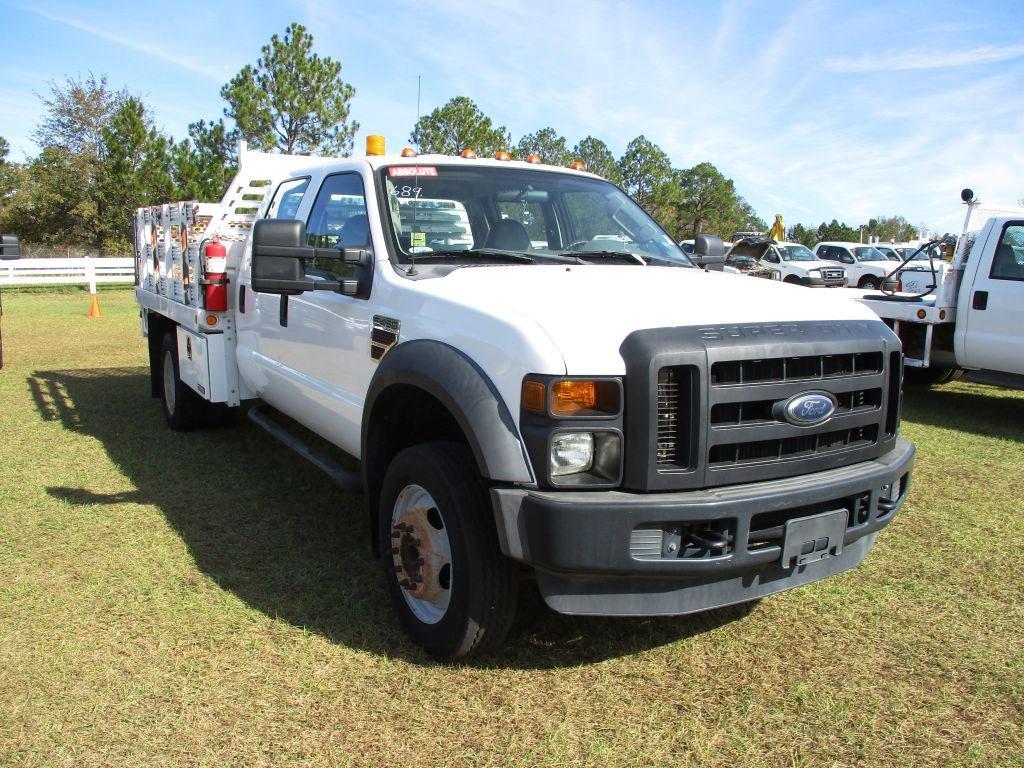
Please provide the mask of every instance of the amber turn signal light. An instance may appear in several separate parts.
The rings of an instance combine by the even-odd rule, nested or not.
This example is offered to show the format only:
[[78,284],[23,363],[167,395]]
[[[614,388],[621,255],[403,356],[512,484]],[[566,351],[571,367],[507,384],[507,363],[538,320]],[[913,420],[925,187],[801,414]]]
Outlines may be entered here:
[[542,414],[546,412],[546,389],[543,383],[536,381],[530,381],[528,380],[523,382],[522,389],[522,404],[523,408],[529,411]]
[[620,390],[616,381],[604,380],[599,381],[589,380],[564,379],[555,381],[551,388],[551,414],[555,416],[602,416],[618,414],[620,409]]

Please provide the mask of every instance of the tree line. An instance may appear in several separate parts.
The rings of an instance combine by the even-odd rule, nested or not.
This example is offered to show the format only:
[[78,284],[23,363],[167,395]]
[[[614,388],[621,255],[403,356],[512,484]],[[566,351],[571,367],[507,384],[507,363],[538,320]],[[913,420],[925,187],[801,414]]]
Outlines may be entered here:
[[[152,111],[139,96],[111,88],[106,77],[90,75],[50,83],[49,93],[41,97],[43,114],[32,136],[41,151],[21,164],[8,160],[9,144],[0,136],[0,231],[17,233],[29,243],[90,246],[113,254],[130,252],[130,212],[136,207],[181,199],[220,200],[237,167],[237,141],[244,138],[253,149],[286,153],[349,156],[359,124],[350,115],[355,88],[341,78],[341,62],[314,52],[312,35],[301,25],[293,22],[282,36],[273,35],[254,65],[246,65],[222,87],[223,116],[199,120],[188,127],[187,135],[178,141],[156,129]],[[708,161],[686,168],[675,168],[668,154],[643,134],[631,140],[618,158],[602,139],[589,135],[572,144],[553,127],[543,127],[514,141],[509,131],[492,120],[467,96],[456,96],[416,122],[408,138],[418,151],[454,155],[469,147],[484,158],[504,149],[518,159],[537,153],[546,164],[563,165],[580,160],[587,169],[621,186],[678,241],[708,232],[726,237],[738,230],[764,231],[768,227],[736,189],[734,182]],[[823,239],[853,240],[875,234],[884,240],[910,240],[917,232],[901,216],[876,218],[857,228],[833,221],[813,229],[797,223],[788,232],[789,239],[811,245]]]

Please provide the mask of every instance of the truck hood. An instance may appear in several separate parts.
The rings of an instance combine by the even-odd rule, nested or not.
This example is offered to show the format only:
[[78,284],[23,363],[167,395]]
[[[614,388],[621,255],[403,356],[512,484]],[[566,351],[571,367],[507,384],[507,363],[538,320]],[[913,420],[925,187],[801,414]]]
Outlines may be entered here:
[[484,310],[501,308],[534,321],[549,337],[564,358],[567,374],[621,374],[626,371],[618,349],[625,337],[633,331],[650,328],[803,321],[848,320],[877,321],[877,316],[868,308],[834,291],[817,291],[778,282],[685,268],[586,265],[572,266],[531,266],[462,268],[432,282],[431,292],[444,295],[447,300]]

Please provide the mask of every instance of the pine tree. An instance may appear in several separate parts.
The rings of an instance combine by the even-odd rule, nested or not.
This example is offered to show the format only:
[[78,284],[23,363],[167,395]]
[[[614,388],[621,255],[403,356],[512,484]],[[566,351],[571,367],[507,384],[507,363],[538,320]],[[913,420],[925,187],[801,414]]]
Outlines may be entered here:
[[328,57],[319,57],[313,50],[313,38],[302,24],[293,23],[286,29],[283,39],[274,34],[269,44],[262,47],[262,54],[255,66],[247,65],[221,89],[221,95],[229,102],[224,115],[234,120],[242,137],[256,149],[265,151],[278,150],[287,154],[317,154],[346,156],[351,153],[358,123],[350,120],[350,102],[355,94],[354,88],[340,78],[342,63]]
[[511,143],[511,136],[504,126],[494,126],[492,120],[483,113],[471,99],[458,95],[418,120],[410,136],[410,140],[421,152],[455,155],[468,148],[474,150],[480,157],[491,156],[500,150],[509,150]]

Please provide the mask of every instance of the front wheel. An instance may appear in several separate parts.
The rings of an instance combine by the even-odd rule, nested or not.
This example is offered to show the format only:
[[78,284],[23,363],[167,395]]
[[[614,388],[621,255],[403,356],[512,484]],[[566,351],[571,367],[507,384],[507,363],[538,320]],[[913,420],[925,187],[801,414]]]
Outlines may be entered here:
[[501,553],[488,498],[471,453],[463,444],[438,442],[413,446],[400,452],[392,461],[385,474],[378,513],[379,540],[389,590],[404,627],[419,645],[436,658],[450,660],[494,649],[501,643],[514,618],[517,592],[516,565]]
[[801,285],[800,279],[793,275],[788,275],[784,280],[785,283],[790,284],[797,285]]
[[862,289],[877,290],[880,288],[881,282],[877,277],[871,276],[866,276],[861,279],[858,284],[858,287]]

